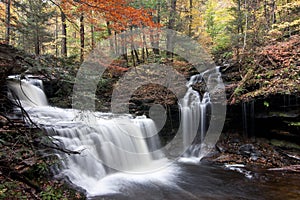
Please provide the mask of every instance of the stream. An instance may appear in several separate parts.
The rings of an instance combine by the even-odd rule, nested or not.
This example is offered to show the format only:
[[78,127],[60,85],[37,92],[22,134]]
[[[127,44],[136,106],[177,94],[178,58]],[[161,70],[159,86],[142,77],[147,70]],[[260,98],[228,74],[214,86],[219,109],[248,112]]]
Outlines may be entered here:
[[[259,172],[246,171],[242,168],[236,167],[229,168],[224,166],[201,163],[195,164],[178,162],[173,165],[175,165],[169,182],[162,179],[156,181],[148,177],[153,175],[148,175],[144,177],[132,177],[131,175],[117,174],[103,179],[101,183],[104,193],[90,199],[105,199],[109,200],[137,199],[155,200],[168,199],[172,200],[195,199],[201,199],[205,200],[210,199],[251,199],[255,200],[260,199],[276,199],[280,200],[293,199],[299,199],[300,193],[300,176],[294,173],[289,173],[268,171],[264,170]],[[250,172],[251,177],[248,176]]]
[[[54,143],[59,147],[78,152],[80,154],[67,154],[58,151],[54,152],[62,162],[52,168],[57,178],[65,178],[75,186],[83,189],[89,199],[147,199],[151,200],[170,199],[290,199],[296,199],[300,197],[300,177],[293,173],[248,169],[242,165],[218,165],[200,160],[207,154],[202,147],[205,140],[207,127],[206,117],[210,115],[211,105],[210,96],[207,92],[202,97],[191,88],[192,82],[202,80],[201,76],[206,73],[191,78],[187,85],[188,89],[186,94],[179,104],[181,108],[182,120],[181,135],[178,143],[174,143],[172,148],[162,150],[154,121],[144,116],[136,117],[129,115],[95,112],[85,112],[73,109],[65,109],[49,106],[40,81],[31,80],[21,80],[21,83],[12,81],[9,86],[12,92],[9,97],[15,96],[29,114],[31,119],[52,138]],[[213,77],[217,77],[215,87],[219,86],[219,70],[215,69],[209,72]],[[195,137],[200,138],[198,143],[192,143]]]

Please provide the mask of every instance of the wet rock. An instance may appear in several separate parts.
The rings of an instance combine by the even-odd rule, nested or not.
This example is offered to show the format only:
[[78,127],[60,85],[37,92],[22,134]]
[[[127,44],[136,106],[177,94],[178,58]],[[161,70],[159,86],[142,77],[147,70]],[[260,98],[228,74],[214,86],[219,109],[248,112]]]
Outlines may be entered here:
[[241,145],[239,148],[238,153],[244,156],[245,156],[252,158],[250,159],[257,160],[260,155],[260,152],[255,148],[253,144],[243,144],[245,145]]
[[139,107],[137,105],[133,103],[129,103],[129,109],[131,110],[135,110]]
[[141,105],[143,102],[139,99],[135,98],[131,98],[133,99],[130,99],[130,102],[136,105]]
[[227,152],[226,151],[226,147],[223,145],[219,143],[216,144],[216,149],[221,153]]
[[154,99],[142,99],[141,102],[144,103],[152,103],[156,100]]
[[239,138],[232,138],[230,141],[230,143],[240,143],[241,142]]
[[250,158],[250,160],[255,161],[256,161],[260,158],[256,155],[252,155]]

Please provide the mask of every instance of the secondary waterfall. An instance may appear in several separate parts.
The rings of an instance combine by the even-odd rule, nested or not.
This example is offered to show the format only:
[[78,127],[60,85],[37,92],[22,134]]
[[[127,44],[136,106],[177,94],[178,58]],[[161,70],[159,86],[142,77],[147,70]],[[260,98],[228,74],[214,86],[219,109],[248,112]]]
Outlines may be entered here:
[[[160,182],[163,176],[167,176],[167,172],[159,169],[168,164],[168,160],[160,150],[160,143],[154,122],[150,119],[143,116],[135,118],[129,114],[119,115],[108,113],[83,111],[71,109],[63,109],[49,106],[45,95],[42,89],[42,82],[38,80],[33,80],[29,78],[17,82],[12,80],[8,86],[13,92],[10,97],[16,97],[29,114],[32,120],[48,133],[47,134],[53,138],[52,142],[61,147],[67,150],[78,152],[78,154],[67,154],[57,151],[57,156],[61,158],[61,164],[54,169],[60,176],[66,176],[72,183],[85,189],[89,195],[99,194],[99,181],[111,174],[118,172],[128,172],[132,174],[142,174],[146,172],[160,171],[161,173],[157,178]],[[185,156],[189,156],[200,157],[200,145],[204,140],[208,125],[211,106],[210,94],[206,91],[202,96],[192,88],[194,84],[202,82],[208,86],[214,82],[219,82],[220,76],[219,68],[216,68],[191,77],[190,81],[187,84],[188,89],[183,99],[179,101],[181,116],[181,127],[183,135],[183,145],[187,150]],[[191,145],[190,141],[193,141],[194,137],[193,133],[199,133],[200,137]],[[151,178],[156,177],[152,173]]]
[[[221,82],[221,74],[218,67],[207,70],[199,74],[192,76],[186,85],[188,89],[184,97],[179,101],[179,105],[181,114],[181,123],[183,135],[183,145],[187,150],[185,154],[186,157],[193,157],[202,158],[201,154],[204,154],[208,152],[201,152],[201,146],[203,142],[208,128],[212,105],[211,100],[210,93],[206,91],[208,87],[212,88],[211,90],[218,87]],[[206,87],[205,91],[202,95],[192,87],[196,84],[202,84]],[[190,143],[194,140],[193,144]]]

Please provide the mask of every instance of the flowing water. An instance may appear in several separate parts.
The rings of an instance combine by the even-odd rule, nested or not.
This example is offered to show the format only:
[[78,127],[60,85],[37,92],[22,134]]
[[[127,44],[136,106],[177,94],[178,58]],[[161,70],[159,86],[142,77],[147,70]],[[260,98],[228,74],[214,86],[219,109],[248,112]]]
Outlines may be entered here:
[[[204,141],[209,123],[211,106],[212,106],[209,92],[204,92],[202,97],[198,91],[194,90],[193,86],[196,84],[201,84],[209,85],[216,88],[222,83],[221,74],[218,66],[216,68],[202,72],[202,73],[192,76],[186,85],[188,89],[184,97],[179,101],[179,105],[181,114],[181,122],[184,146],[187,150],[185,153],[185,157],[192,157],[199,161],[207,152],[203,152],[201,146]],[[189,143],[196,137],[196,138],[193,144]],[[196,133],[196,135],[193,134]]]
[[[199,160],[203,154],[200,147],[205,137],[211,107],[210,94],[206,92],[202,96],[192,88],[193,84],[203,81],[203,77],[207,75],[208,85],[211,80],[220,80],[220,74],[218,68],[192,77],[187,84],[188,90],[183,99],[179,101],[181,112],[181,127],[183,135],[183,145],[187,150],[181,159],[172,161],[160,150],[161,146],[157,134],[157,130],[153,121],[143,116],[134,118],[130,115],[119,115],[108,113],[82,111],[71,109],[63,109],[49,106],[45,95],[42,90],[42,82],[34,80],[23,80],[19,82],[11,82],[10,87],[15,95],[10,94],[11,97],[18,96],[18,102],[22,104],[29,114],[32,120],[48,133],[56,144],[63,148],[81,153],[68,155],[60,152],[56,152],[61,159],[60,165],[54,168],[58,177],[67,177],[71,183],[84,189],[89,199],[231,199],[280,199],[293,198],[300,194],[296,182],[300,181],[299,177],[291,177],[279,175],[256,172],[247,171],[243,166],[218,166],[205,164]],[[192,132],[196,132],[197,140],[191,146],[190,142],[193,138]],[[289,192],[273,189],[278,187]]]

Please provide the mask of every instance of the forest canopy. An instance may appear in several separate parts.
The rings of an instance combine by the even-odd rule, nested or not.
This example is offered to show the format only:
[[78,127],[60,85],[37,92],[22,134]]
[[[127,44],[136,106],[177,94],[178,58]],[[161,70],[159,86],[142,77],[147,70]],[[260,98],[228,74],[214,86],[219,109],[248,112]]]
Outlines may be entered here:
[[[7,44],[34,56],[30,58],[34,66],[38,66],[52,74],[54,69],[60,69],[60,73],[72,83],[74,77],[67,76],[76,74],[78,67],[95,47],[97,43],[119,34],[127,30],[133,30],[146,27],[154,28],[163,27],[177,31],[186,35],[197,41],[203,48],[212,54],[216,63],[220,65],[228,65],[236,67],[239,72],[234,75],[237,83],[230,87],[230,102],[242,95],[246,95],[248,99],[257,95],[266,95],[275,91],[270,89],[262,92],[260,84],[253,81],[253,86],[245,85],[251,70],[261,74],[257,74],[257,82],[262,81],[261,77],[268,79],[263,71],[274,66],[281,67],[296,74],[299,67],[299,54],[296,48],[293,56],[287,58],[284,51],[280,50],[285,44],[289,44],[298,46],[297,39],[300,29],[300,2],[296,0],[274,0],[256,1],[226,0],[222,1],[212,0],[204,1],[184,0],[56,0],[2,0],[0,4],[0,43]],[[120,76],[129,68],[151,61],[160,62],[173,61],[174,54],[145,47],[135,51],[129,43],[123,50],[125,52],[120,59],[116,61],[109,77]],[[297,87],[287,88],[287,93],[298,91]],[[118,43],[111,43],[111,48],[119,49]],[[297,79],[297,75],[293,75],[286,83]],[[180,70],[189,71],[185,64]],[[265,49],[272,48],[266,56]],[[274,72],[279,77],[283,74]]]
[[220,1],[214,0],[203,1],[187,0],[108,0],[51,0],[47,1],[41,0],[3,0],[0,4],[0,38],[2,43],[10,44],[16,47],[37,55],[44,54],[51,54],[59,57],[76,55],[82,59],[94,47],[95,43],[102,40],[115,33],[139,27],[148,27],[163,26],[184,33],[193,38],[205,47],[215,53],[225,52],[225,56],[238,55],[246,51],[253,50],[258,46],[266,44],[271,40],[280,40],[299,33],[300,22],[299,18],[300,6],[299,1],[293,0],[284,1],[280,0],[251,1],[231,0]]

